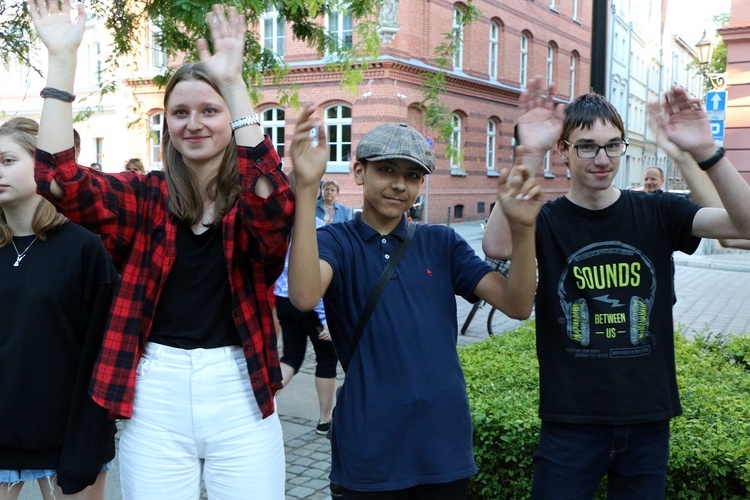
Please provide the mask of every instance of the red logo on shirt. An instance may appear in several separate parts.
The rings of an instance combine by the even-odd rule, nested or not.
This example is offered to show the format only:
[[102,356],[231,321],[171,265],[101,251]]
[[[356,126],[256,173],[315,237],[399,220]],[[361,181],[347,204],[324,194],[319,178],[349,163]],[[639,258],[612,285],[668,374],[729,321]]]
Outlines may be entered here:
[[426,270],[427,275],[432,276],[432,272],[429,268],[427,269]]

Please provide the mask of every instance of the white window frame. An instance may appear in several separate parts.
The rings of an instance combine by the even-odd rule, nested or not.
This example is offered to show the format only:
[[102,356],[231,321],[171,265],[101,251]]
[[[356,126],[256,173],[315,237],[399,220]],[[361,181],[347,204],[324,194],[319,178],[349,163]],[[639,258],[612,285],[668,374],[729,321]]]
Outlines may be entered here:
[[487,125],[486,154],[486,164],[488,173],[492,173],[496,172],[496,152],[497,124],[495,120],[489,119]]
[[550,1],[549,5],[550,9],[556,9],[556,0],[550,0]]
[[452,118],[453,128],[450,141],[451,147],[454,154],[451,159],[451,170],[461,170],[461,165],[458,163],[453,163],[456,157],[460,158],[461,152],[461,139],[462,133],[461,128],[462,120],[460,115],[453,113]]
[[571,0],[572,2],[572,18],[575,22],[579,20],[579,0]]
[[528,60],[529,46],[529,36],[524,33],[521,34],[520,49],[520,63],[519,68],[520,72],[519,79],[520,87],[525,90],[527,83]]
[[353,21],[352,14],[341,10],[333,10],[330,15],[327,15],[326,24],[329,34],[337,38],[339,44],[350,48],[353,44]]
[[165,68],[167,64],[167,55],[158,42],[156,36],[162,31],[151,18],[149,20],[148,40],[149,60],[150,69],[161,70]]
[[[162,134],[165,117],[163,112],[161,111],[149,115],[149,159],[151,166],[151,170],[158,170],[162,169]],[[158,123],[154,123],[156,122],[155,118],[158,118]]]
[[550,176],[552,176],[551,171],[551,159],[550,150],[548,150],[545,154],[543,162],[543,171],[545,175],[545,177]]
[[547,72],[546,79],[547,86],[553,83],[554,77],[554,66],[555,52],[555,48],[553,44],[548,44],[547,48],[546,71]]
[[272,143],[280,158],[285,157],[285,112],[283,108],[279,107],[266,108],[261,113],[261,121],[264,132],[271,139]]
[[569,92],[571,101],[575,99],[576,78],[577,64],[577,59],[575,54],[571,54],[570,65],[569,69],[570,83]]
[[462,70],[463,60],[463,43],[464,31],[462,22],[464,14],[462,10],[456,7],[453,11],[453,29],[454,31],[458,29],[456,43],[453,55],[453,66],[455,70]]
[[[279,13],[274,6],[270,6],[262,15],[261,30],[262,32],[261,37],[263,48],[269,50],[281,58],[285,57],[285,19]],[[267,25],[271,25],[269,30]]]
[[492,21],[490,24],[489,43],[489,69],[488,73],[490,79],[497,80],[498,76],[498,68],[499,62],[498,58],[499,52],[499,38],[500,28],[497,22]]
[[[341,104],[338,104],[327,107],[324,113],[326,130],[329,150],[329,159],[327,163],[326,172],[333,173],[348,173],[350,169],[350,164],[352,155],[351,142],[351,130],[352,120],[351,115],[352,107]],[[330,110],[336,109],[336,117],[329,117]],[[343,116],[345,108],[349,110],[348,117]],[[342,139],[347,136],[349,137],[348,142]]]
[[87,45],[88,68],[89,72],[88,76],[90,85],[98,85],[101,83],[102,79],[101,75],[102,71],[101,46],[100,42],[93,42]]

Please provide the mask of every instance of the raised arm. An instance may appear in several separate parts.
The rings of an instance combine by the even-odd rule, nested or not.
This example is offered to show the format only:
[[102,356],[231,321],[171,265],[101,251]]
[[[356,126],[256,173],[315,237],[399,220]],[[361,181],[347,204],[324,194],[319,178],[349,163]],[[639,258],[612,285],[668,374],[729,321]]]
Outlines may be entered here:
[[[294,232],[290,247],[289,264],[289,299],[299,310],[311,310],[317,305],[330,284],[333,273],[331,266],[326,262],[319,259],[315,217],[317,196],[319,183],[325,171],[328,153],[324,128],[311,118],[315,108],[310,106],[303,110],[297,124],[290,150],[294,166],[296,205],[294,224]],[[311,138],[310,132],[314,127],[318,132],[317,142]]]
[[[656,117],[661,111],[660,103],[650,103],[649,108],[649,124],[654,131],[657,145],[665,152],[679,169],[682,175],[691,191],[691,198],[697,203],[705,207],[724,208],[718,193],[707,173],[700,169],[697,163],[689,153],[683,150],[669,140],[664,131],[656,121]],[[719,239],[720,244],[725,247],[750,249],[750,240],[738,239]]]
[[[553,148],[561,135],[564,112],[563,104],[555,104],[552,97],[554,90],[553,86],[546,90],[539,76],[530,80],[520,99],[524,112],[517,120],[519,143],[515,148],[514,167],[522,166],[526,168],[532,178],[539,171],[547,151]],[[487,257],[495,259],[506,259],[512,252],[510,229],[499,202],[490,214],[483,238],[482,245],[483,251]],[[501,175],[498,194],[499,198],[506,187],[502,185],[509,176]]]
[[[705,164],[707,174],[717,191],[725,209],[713,208],[703,208],[697,213],[693,222],[692,234],[696,236],[720,239],[741,238],[745,239],[750,238],[750,187],[726,157],[719,154],[719,149],[713,141],[707,116],[698,99],[692,97],[681,87],[673,86],[670,92],[666,94],[660,109],[652,106],[651,110],[657,125],[663,130],[668,140],[689,154],[698,165]],[[707,162],[713,163],[710,167]]]
[[511,172],[500,175],[507,177],[507,181],[500,183],[500,208],[496,207],[494,211],[502,211],[508,225],[512,241],[511,262],[507,279],[497,273],[488,273],[478,284],[474,294],[490,303],[508,316],[519,319],[525,319],[529,317],[533,305],[536,286],[536,266],[535,231],[536,221],[543,198],[542,192],[535,179],[525,166],[515,166]]
[[[75,11],[71,9],[70,0],[63,0],[60,8],[56,0],[28,0],[28,8],[36,29],[49,54],[46,86],[44,92],[47,96],[44,100],[41,114],[37,144],[38,149],[54,154],[74,147],[72,102],[78,50],[82,41],[85,30],[86,13],[81,2]],[[54,197],[58,199],[62,198],[62,190],[54,180],[50,189]]]

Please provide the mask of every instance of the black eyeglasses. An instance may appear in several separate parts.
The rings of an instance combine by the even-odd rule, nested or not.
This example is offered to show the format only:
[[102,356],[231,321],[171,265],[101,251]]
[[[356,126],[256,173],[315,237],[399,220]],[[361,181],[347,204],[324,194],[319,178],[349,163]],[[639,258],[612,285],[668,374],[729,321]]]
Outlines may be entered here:
[[561,141],[569,146],[575,148],[577,156],[582,159],[593,159],[598,155],[600,150],[604,150],[606,155],[611,158],[622,157],[626,152],[629,144],[625,139],[621,142],[614,142],[603,146],[593,143],[587,143],[575,145],[565,140]]

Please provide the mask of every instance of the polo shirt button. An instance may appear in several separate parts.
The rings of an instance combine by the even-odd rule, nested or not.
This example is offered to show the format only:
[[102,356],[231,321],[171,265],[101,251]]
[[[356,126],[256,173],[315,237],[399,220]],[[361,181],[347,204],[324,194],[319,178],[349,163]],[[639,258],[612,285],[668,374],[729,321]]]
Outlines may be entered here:
[[384,238],[380,241],[384,244],[388,243],[386,242],[388,241]]
[[385,254],[384,258],[387,260],[391,259],[390,258],[390,255],[389,254]]

